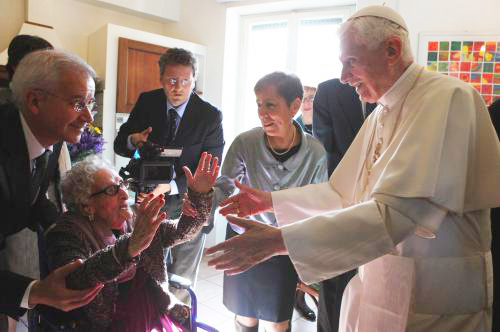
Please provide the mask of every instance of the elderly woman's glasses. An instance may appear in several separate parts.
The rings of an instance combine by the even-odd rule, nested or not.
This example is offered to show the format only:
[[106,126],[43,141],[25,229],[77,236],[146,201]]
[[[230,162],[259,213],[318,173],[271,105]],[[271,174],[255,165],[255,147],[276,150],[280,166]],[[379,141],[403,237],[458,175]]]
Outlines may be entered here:
[[183,87],[188,86],[193,81],[190,79],[182,79],[172,78],[168,78],[167,77],[166,82],[169,86],[176,86],[178,82]]
[[121,187],[122,188],[126,190],[129,186],[129,182],[126,180],[121,180],[118,184],[114,184],[107,187],[100,191],[91,194],[90,197],[91,198],[101,194],[104,194],[109,196],[113,196],[117,194]]
[[76,112],[80,113],[86,109],[90,112],[93,117],[97,114],[97,109],[96,100],[93,98],[88,101],[84,101],[83,99],[63,97],[46,90],[41,89],[37,89],[49,95],[60,99],[69,103]]

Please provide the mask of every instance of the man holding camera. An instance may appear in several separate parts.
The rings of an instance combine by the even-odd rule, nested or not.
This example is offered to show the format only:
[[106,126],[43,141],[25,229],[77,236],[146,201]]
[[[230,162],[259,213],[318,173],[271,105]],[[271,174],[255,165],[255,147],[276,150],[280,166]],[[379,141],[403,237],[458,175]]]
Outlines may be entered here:
[[[202,152],[206,151],[221,160],[224,144],[222,122],[222,114],[218,109],[201,99],[193,90],[195,85],[196,71],[196,60],[191,52],[178,48],[170,48],[161,57],[159,63],[162,88],[141,94],[133,109],[127,122],[122,125],[114,142],[114,149],[117,154],[127,157],[132,157],[135,149],[148,140],[163,146],[183,148],[182,153],[175,163],[174,168],[174,178],[168,183],[158,185],[152,192],[157,195],[166,192],[166,210],[170,219],[178,218],[180,214],[182,201],[182,194],[187,191],[186,179],[182,170],[182,166],[187,166],[194,171]],[[194,286],[200,261],[201,261],[206,234],[210,231],[213,225],[209,225],[193,240],[171,249],[172,261],[168,271],[189,279]]]

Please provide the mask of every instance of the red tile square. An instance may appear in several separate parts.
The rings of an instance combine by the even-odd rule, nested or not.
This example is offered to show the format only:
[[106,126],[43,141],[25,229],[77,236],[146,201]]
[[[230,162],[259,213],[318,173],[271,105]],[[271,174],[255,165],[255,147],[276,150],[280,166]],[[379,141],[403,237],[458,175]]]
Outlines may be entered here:
[[457,51],[455,51],[450,53],[450,61],[460,61],[461,59],[461,52]]
[[493,83],[493,74],[489,73],[483,73],[482,78],[482,83],[486,83],[490,84]]
[[479,52],[473,52],[472,54],[472,58],[473,60],[471,61],[478,62],[482,62],[483,60],[483,55]]
[[437,51],[438,49],[438,42],[434,41],[430,41],[429,43],[428,41],[428,51]]
[[480,51],[482,46],[485,44],[483,41],[475,41],[473,45],[473,50],[476,51]]
[[490,84],[483,84],[481,87],[481,94],[492,94],[493,88],[492,90],[492,85]]
[[468,73],[460,73],[460,79],[465,82],[470,82],[470,74]]
[[460,65],[460,71],[465,72],[469,72],[471,68],[471,62],[461,62]]

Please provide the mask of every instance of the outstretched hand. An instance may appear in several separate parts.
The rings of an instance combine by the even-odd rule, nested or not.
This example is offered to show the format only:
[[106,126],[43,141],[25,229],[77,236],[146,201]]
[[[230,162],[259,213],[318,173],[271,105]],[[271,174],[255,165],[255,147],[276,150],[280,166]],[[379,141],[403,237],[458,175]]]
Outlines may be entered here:
[[212,155],[207,153],[208,152],[203,152],[200,159],[196,170],[194,176],[192,174],[189,168],[185,166],[183,167],[187,180],[188,187],[193,191],[201,193],[205,193],[209,192],[215,183],[219,171],[218,158],[216,157],[212,159]]
[[242,184],[239,181],[235,180],[236,187],[240,189],[239,193],[223,201],[219,205],[223,208],[218,212],[225,216],[229,214],[234,214],[240,217],[244,217],[263,212],[272,212],[273,210],[271,193],[252,188]]
[[148,248],[152,241],[161,222],[165,219],[166,215],[164,212],[160,214],[160,209],[165,204],[164,195],[160,195],[155,198],[153,194],[149,194],[137,208],[137,215],[134,226],[133,232],[129,240],[128,250],[130,257],[135,257],[142,253],[142,251]]
[[244,229],[244,233],[208,249],[207,252],[208,255],[220,253],[220,255],[207,261],[209,266],[213,266],[219,270],[225,270],[226,275],[233,275],[241,273],[262,262],[274,256],[288,254],[279,228],[233,216],[226,216],[229,222]]
[[99,284],[92,288],[84,290],[71,290],[66,287],[66,276],[83,265],[83,260],[77,260],[67,264],[53,271],[44,279],[34,283],[29,294],[29,298],[28,303],[30,307],[40,304],[46,305],[65,311],[69,311],[86,305],[94,299],[100,291],[104,285],[103,284]]

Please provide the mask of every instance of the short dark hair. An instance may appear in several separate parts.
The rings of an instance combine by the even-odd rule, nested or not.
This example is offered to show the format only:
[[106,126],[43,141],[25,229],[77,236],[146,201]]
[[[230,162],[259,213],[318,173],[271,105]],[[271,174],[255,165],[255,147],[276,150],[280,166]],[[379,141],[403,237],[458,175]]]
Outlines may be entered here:
[[301,101],[303,97],[303,87],[300,80],[296,75],[292,74],[287,74],[283,72],[277,71],[266,75],[260,79],[259,79],[254,88],[254,92],[256,93],[260,91],[266,87],[271,85],[276,87],[279,95],[283,97],[287,103],[288,107],[298,97]]
[[10,43],[8,49],[8,61],[6,67],[9,78],[9,82],[12,78],[16,67],[25,55],[37,50],[48,49],[53,49],[52,44],[40,37],[28,35],[19,35],[14,37]]
[[178,65],[191,66],[193,71],[193,76],[196,77],[197,71],[197,61],[192,52],[181,48],[170,48],[161,56],[159,61],[160,71],[160,77],[163,76],[166,66],[171,65]]

